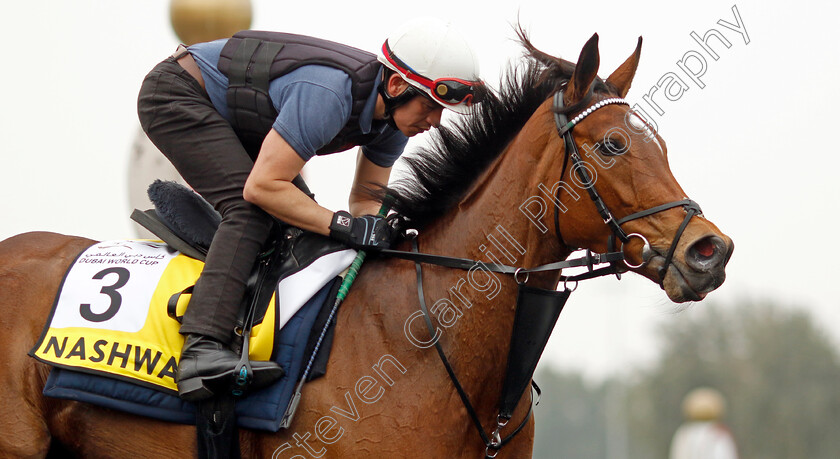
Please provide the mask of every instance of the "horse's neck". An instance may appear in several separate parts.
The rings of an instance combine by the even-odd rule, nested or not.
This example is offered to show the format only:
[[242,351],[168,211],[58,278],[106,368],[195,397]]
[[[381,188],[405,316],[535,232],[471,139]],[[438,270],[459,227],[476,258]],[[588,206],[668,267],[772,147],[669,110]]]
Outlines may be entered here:
[[[560,147],[559,140],[539,122],[540,112],[546,110],[544,105],[508,147],[480,178],[458,205],[426,228],[421,239],[423,251],[521,267],[531,267],[559,260],[569,255],[569,251],[560,245],[552,227],[546,233],[529,220],[520,208],[527,201],[534,196],[539,196],[550,204],[551,197],[545,196],[542,189],[551,188],[551,184],[558,179],[545,171],[560,171],[562,158],[555,154],[545,154],[547,149]],[[541,276],[536,282],[540,288],[553,288],[552,280],[556,282],[557,275]]]
[[[424,252],[472,259],[487,263],[498,263],[520,267],[531,267],[565,258],[569,253],[563,250],[551,231],[544,234],[518,209],[537,189],[541,180],[539,172],[553,166],[542,152],[548,142],[548,137],[523,131],[500,158],[494,163],[462,202],[447,214],[425,229],[419,237],[420,250]],[[500,383],[507,359],[517,294],[517,286],[513,276],[491,273],[479,267],[469,272],[451,269],[429,268],[424,271],[426,301],[431,306],[441,300],[439,312],[444,306],[457,307],[462,315],[446,328],[441,343],[454,362],[461,361],[463,365],[470,365],[475,385],[489,384],[488,388]],[[532,275],[527,285],[553,289],[557,282],[558,272],[542,275]],[[487,395],[492,398],[499,396],[496,392]]]

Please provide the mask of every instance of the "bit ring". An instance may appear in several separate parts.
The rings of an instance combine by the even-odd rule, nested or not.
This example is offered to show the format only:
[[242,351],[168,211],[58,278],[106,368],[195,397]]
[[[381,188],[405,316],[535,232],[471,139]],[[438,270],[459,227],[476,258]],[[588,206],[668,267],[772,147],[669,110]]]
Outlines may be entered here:
[[[640,238],[644,243],[644,247],[650,247],[650,244],[646,237],[639,233],[632,233],[627,236],[629,241],[633,236]],[[632,265],[627,262],[626,255],[625,258],[622,260],[626,266],[630,269],[636,269],[641,267],[645,265],[647,261],[643,259],[641,263],[637,265]],[[623,254],[623,242],[622,244],[621,250]],[[644,248],[643,253],[644,255]]]

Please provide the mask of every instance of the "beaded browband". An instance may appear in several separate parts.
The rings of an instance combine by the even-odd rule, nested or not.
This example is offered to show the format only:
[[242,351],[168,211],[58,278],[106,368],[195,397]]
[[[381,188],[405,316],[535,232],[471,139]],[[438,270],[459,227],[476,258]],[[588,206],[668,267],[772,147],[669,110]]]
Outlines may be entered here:
[[607,98],[596,103],[580,113],[573,119],[560,128],[558,131],[561,137],[568,131],[572,129],[573,127],[587,116],[596,110],[607,105],[614,104],[622,104],[630,106],[628,102],[621,98]]

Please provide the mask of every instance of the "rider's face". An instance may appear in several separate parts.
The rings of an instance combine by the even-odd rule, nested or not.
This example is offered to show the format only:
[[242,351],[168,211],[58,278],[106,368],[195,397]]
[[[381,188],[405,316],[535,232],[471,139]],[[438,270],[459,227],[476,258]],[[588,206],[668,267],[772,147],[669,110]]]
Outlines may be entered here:
[[402,133],[408,137],[424,132],[433,127],[438,127],[440,124],[443,107],[435,102],[422,95],[419,95],[393,110],[393,121]]
[[[408,137],[424,132],[433,127],[438,127],[440,124],[443,107],[429,98],[423,95],[418,95],[407,102],[394,109],[392,114],[394,122],[400,131]],[[408,88],[409,84],[395,73],[388,80],[388,85],[387,89],[389,94],[396,95],[400,94]]]

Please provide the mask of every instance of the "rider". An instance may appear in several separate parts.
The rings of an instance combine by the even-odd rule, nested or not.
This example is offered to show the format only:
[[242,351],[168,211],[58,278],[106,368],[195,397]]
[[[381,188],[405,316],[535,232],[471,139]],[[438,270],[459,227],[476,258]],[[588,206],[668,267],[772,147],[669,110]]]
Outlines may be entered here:
[[[479,80],[477,60],[464,38],[447,23],[431,19],[416,19],[402,26],[387,38],[378,57],[348,46],[304,36],[247,30],[227,39],[183,47],[155,67],[144,80],[137,103],[142,128],[194,190],[210,202],[222,217],[179,332],[186,335],[177,376],[180,397],[191,401],[211,397],[215,382],[229,381],[240,357],[229,349],[238,310],[242,304],[247,280],[273,223],[272,217],[303,229],[338,239],[357,249],[379,249],[390,245],[391,229],[377,214],[379,205],[365,191],[367,185],[387,184],[392,166],[407,144],[407,138],[439,125],[444,107],[464,114],[475,99]],[[312,156],[334,153],[360,144],[348,211],[333,212],[318,205],[298,188],[300,170]],[[282,367],[273,362],[252,362],[254,388],[269,383],[283,375]]]

